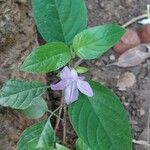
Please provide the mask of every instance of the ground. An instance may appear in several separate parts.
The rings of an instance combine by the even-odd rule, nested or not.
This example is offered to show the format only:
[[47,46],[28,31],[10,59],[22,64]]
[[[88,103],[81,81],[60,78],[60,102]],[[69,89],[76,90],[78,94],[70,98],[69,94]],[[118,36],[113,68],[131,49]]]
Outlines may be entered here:
[[[147,140],[147,136],[148,132],[147,124],[150,105],[150,78],[150,59],[148,59],[142,64],[135,67],[129,68],[121,68],[114,66],[106,66],[109,64],[117,60],[118,56],[113,50],[111,50],[99,59],[85,62],[82,63],[82,65],[90,68],[90,71],[86,74],[87,78],[91,78],[102,83],[114,91],[120,98],[126,109],[129,116],[130,123],[132,127],[133,138],[136,140]],[[114,22],[122,25],[133,18],[146,12],[146,5],[148,4],[148,0],[110,0],[87,0],[86,3],[88,8],[89,20],[89,26],[93,26],[102,24],[107,23]],[[20,133],[28,126],[36,121],[26,119],[15,111],[5,108],[0,107],[0,150],[15,150],[15,145],[18,140]],[[131,88],[128,88],[124,91],[120,91],[117,86],[117,83],[121,76],[127,72],[132,73],[135,77],[136,82],[134,84]],[[46,96],[48,105],[53,109],[59,104],[60,93],[53,94],[49,90],[49,96]],[[17,47],[19,42],[23,47],[24,46],[30,50],[35,46],[37,46],[35,33],[33,32],[31,36],[32,40],[27,35],[23,34],[26,38],[27,44],[23,46],[23,40],[17,42]],[[75,141],[76,136],[73,131],[68,121],[67,128],[68,126],[67,137],[68,145],[71,146]],[[28,18],[33,19],[28,11],[30,11],[30,3],[24,0],[18,0],[20,3],[12,5],[18,5],[27,6],[22,8],[26,13],[29,13],[25,18],[30,17]],[[10,69],[13,67],[6,66],[2,66],[3,71],[0,75],[0,82],[3,82],[4,78],[3,73],[7,74],[7,70],[10,73],[7,75],[7,79],[15,75],[10,75],[12,70]],[[19,24],[9,24],[12,26],[17,28],[19,25],[19,31],[21,27],[22,30],[26,29],[25,24],[20,27],[19,22],[15,21]],[[144,146],[136,145],[135,143],[134,148],[136,150],[145,150],[146,148]],[[47,76],[47,82],[51,82],[56,78],[52,74]],[[61,140],[61,124],[57,133]],[[22,61],[22,57],[18,55],[17,59],[13,57],[13,60]],[[134,29],[138,28],[136,23],[129,27],[130,28]],[[6,47],[10,43],[4,42],[2,47]],[[34,30],[34,22],[31,21],[29,29],[32,25]],[[18,53],[22,56],[26,50],[22,51]],[[0,56],[0,62],[3,62],[3,58]],[[11,55],[9,55],[8,60],[11,58],[12,59]],[[24,32],[17,32],[18,35]],[[9,46],[11,50],[11,47],[14,43]],[[11,54],[15,53],[13,50]],[[29,78],[26,75],[25,78]],[[12,35],[10,34],[11,39]],[[0,5],[1,7],[1,0]]]

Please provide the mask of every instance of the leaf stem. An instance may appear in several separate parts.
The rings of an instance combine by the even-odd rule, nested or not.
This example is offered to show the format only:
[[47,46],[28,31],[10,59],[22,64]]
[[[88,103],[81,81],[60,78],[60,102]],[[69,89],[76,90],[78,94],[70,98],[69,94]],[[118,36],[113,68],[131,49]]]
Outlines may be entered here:
[[80,59],[74,64],[74,68],[78,67],[83,61],[83,59]]

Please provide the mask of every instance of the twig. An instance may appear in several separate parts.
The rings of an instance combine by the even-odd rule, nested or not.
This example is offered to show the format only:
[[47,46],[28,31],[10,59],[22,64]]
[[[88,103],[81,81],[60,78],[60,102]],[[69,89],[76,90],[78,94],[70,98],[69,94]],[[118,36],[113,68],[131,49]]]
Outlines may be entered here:
[[59,117],[57,119],[55,127],[55,133],[57,130],[59,125],[62,112],[63,108],[63,96],[62,94],[60,107],[58,115]]
[[142,15],[141,15],[137,17],[133,18],[133,19],[121,26],[125,28],[137,21],[144,18],[148,17],[148,14],[144,14]]
[[132,139],[133,143],[145,146],[150,148],[150,145],[147,141],[139,140],[138,141],[134,139],[133,140]]
[[148,4],[147,7],[147,13],[149,19],[150,17],[150,4]]
[[64,109],[63,116],[63,143],[66,144],[66,115],[67,107],[65,103],[63,109]]

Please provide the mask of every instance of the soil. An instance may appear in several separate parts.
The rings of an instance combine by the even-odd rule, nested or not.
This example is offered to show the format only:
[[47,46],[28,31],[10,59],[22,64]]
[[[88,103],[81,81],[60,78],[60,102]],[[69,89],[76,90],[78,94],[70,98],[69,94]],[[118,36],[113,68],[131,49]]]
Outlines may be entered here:
[[[150,131],[148,131],[148,120],[150,104],[150,59],[148,59],[142,64],[135,67],[129,68],[121,68],[114,66],[106,66],[109,64],[117,60],[118,56],[112,49],[102,57],[95,60],[83,62],[82,65],[90,68],[90,72],[86,73],[87,78],[91,78],[102,83],[114,91],[120,98],[126,109],[129,116],[130,122],[132,128],[133,138],[136,140],[147,140],[147,135],[150,135]],[[87,0],[86,3],[88,8],[89,20],[89,26],[93,26],[113,22],[122,25],[127,22],[133,18],[145,13],[147,4],[149,0],[113,0]],[[20,134],[25,128],[31,124],[37,122],[34,120],[28,120],[15,111],[5,108],[0,107],[0,150],[15,150],[15,145],[18,140]],[[121,76],[128,72],[132,73],[135,77],[136,81],[132,87],[125,88],[127,90],[122,91],[117,87],[117,83]],[[52,93],[52,91],[48,91],[50,97],[47,97],[47,101],[50,108],[53,109],[58,106],[60,102],[59,100],[60,96],[59,92]],[[67,144],[72,150],[76,137],[76,135],[68,121],[67,124]],[[56,78],[54,74],[47,75],[47,82],[49,83],[53,82]],[[134,144],[134,150],[146,150],[146,147],[140,145]],[[62,128],[61,123],[57,132],[60,142],[62,138]],[[129,28],[136,29],[138,25],[135,23]]]

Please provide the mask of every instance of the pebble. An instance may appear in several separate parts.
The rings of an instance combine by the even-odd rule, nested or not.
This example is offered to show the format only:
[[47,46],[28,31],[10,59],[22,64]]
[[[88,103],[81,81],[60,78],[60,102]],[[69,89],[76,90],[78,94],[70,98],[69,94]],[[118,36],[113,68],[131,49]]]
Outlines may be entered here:
[[112,54],[109,56],[110,60],[115,61],[116,60],[115,55]]
[[126,89],[131,87],[135,84],[136,80],[136,79],[135,75],[131,72],[125,72],[124,74],[120,75],[120,76],[117,83],[117,87],[118,87],[120,91],[126,91]]
[[90,3],[88,6],[89,11],[90,10],[94,9],[93,8],[93,7]]
[[140,111],[140,114],[141,116],[145,115],[145,110],[141,108],[139,111]]

